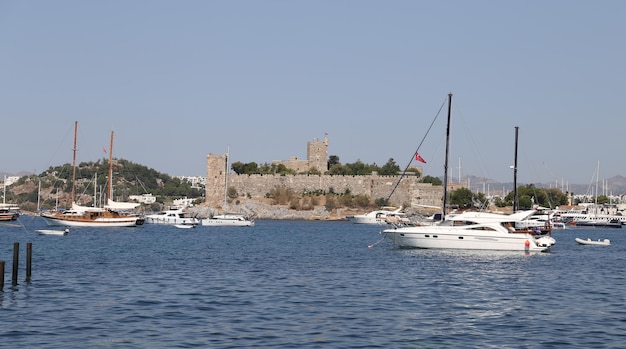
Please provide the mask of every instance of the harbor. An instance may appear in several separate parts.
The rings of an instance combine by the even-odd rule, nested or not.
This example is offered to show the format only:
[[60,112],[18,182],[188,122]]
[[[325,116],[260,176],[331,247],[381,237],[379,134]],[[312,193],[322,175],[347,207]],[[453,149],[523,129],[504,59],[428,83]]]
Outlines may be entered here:
[[[622,278],[621,261],[626,250],[626,236],[618,229],[565,229],[552,232],[558,242],[549,253],[398,249],[387,240],[371,248],[367,246],[380,239],[380,226],[361,225],[343,221],[292,221],[258,220],[254,228],[183,229],[162,225],[145,225],[134,228],[75,228],[66,236],[40,235],[35,230],[46,226],[25,220],[25,227],[0,225],[0,259],[7,260],[8,275],[14,242],[22,244],[18,286],[6,285],[0,296],[0,310],[14,320],[3,323],[0,339],[20,347],[180,348],[219,347],[343,348],[428,347],[619,347],[623,344],[621,316],[626,310],[621,300],[626,281]],[[32,278],[24,283],[24,246],[32,241]],[[611,246],[596,248],[575,243],[576,236],[611,240]],[[576,302],[585,294],[585,302]]]

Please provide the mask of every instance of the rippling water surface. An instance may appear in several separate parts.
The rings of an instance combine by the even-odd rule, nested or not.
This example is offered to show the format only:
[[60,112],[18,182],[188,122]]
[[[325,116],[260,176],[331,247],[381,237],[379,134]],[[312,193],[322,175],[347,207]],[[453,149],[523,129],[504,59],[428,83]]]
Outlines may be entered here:
[[[148,224],[137,228],[73,229],[68,236],[42,236],[33,231],[45,225],[37,218],[22,216],[22,226],[0,225],[0,260],[6,260],[4,292],[0,293],[0,347],[47,348],[452,348],[465,347],[496,348],[624,348],[626,341],[626,279],[625,270],[626,229],[572,229],[553,232],[558,244],[548,253],[471,252],[398,249],[386,240],[371,248],[367,247],[380,239],[380,227],[338,222],[258,221],[255,227],[182,229]],[[20,242],[19,285],[11,286],[13,242]],[[610,238],[613,246],[601,247],[576,245],[574,237]],[[25,282],[25,243],[32,242],[33,253],[32,280]]]

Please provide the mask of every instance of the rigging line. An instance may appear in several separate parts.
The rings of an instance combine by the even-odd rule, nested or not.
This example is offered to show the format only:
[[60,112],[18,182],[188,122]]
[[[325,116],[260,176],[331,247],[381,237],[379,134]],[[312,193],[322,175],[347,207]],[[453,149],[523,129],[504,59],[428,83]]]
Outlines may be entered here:
[[415,154],[417,154],[423,143],[433,126],[438,117],[445,106],[447,102],[447,98],[445,98],[444,101],[436,114],[426,132],[414,153],[413,153],[409,162],[402,173],[386,200],[388,202],[401,182],[413,160],[415,159]]
[[372,244],[368,245],[368,248],[372,248],[384,240],[387,236],[385,234],[385,236],[376,242]]

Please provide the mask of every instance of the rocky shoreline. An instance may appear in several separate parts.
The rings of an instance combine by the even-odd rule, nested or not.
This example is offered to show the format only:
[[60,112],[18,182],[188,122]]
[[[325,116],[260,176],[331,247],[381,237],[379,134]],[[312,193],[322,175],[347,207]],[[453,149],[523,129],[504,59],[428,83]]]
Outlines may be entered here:
[[[230,213],[241,213],[250,216],[254,215],[255,219],[266,220],[333,220],[331,221],[347,220],[345,215],[356,214],[351,212],[345,213],[347,210],[338,209],[333,212],[328,212],[324,206],[317,206],[311,210],[296,210],[290,209],[285,205],[274,205],[253,201],[247,201],[245,204],[237,205],[235,209],[226,211]],[[198,205],[188,208],[188,214],[203,218],[222,213],[218,210],[204,205]]]

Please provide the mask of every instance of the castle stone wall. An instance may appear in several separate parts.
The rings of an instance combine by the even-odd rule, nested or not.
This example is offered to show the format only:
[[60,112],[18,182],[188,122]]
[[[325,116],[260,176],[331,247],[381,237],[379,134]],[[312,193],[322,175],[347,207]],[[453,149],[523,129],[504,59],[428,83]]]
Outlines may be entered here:
[[[341,194],[347,191],[354,195],[362,194],[368,197],[373,201],[379,198],[387,199],[401,176],[380,176],[376,175],[358,176],[303,175],[241,175],[230,173],[228,177],[228,187],[234,187],[240,196],[250,196],[257,199],[264,198],[274,187],[286,187],[298,193],[302,193],[322,191],[327,193],[332,192]],[[419,178],[412,176],[406,176],[401,180],[388,203],[395,206],[410,204],[413,208],[420,205],[441,206],[442,202],[443,186],[433,186],[429,183],[418,183]],[[223,177],[219,173],[213,174],[208,170],[206,197],[206,202],[213,207],[220,207],[223,201],[224,191]],[[210,182],[210,178],[215,179]]]
[[[398,206],[407,204],[413,207],[421,205],[436,206],[442,206],[443,186],[433,186],[429,183],[419,183],[419,178],[412,175],[404,176],[395,189],[400,176],[380,176],[376,174],[364,176],[299,175],[240,175],[229,172],[227,179],[226,167],[228,162],[227,155],[207,154],[207,165],[206,203],[213,207],[221,207],[224,199],[226,179],[229,187],[234,187],[240,196],[250,196],[254,199],[264,198],[274,187],[286,187],[298,193],[318,192],[343,194],[348,191],[354,195],[365,195],[373,201],[380,198],[387,199],[393,190],[393,194],[389,200],[390,205]],[[307,143],[307,160],[294,157],[286,161],[274,161],[299,172],[306,172],[312,168],[316,169],[321,173],[325,173],[328,169],[328,137],[326,134],[323,140],[315,139]]]

